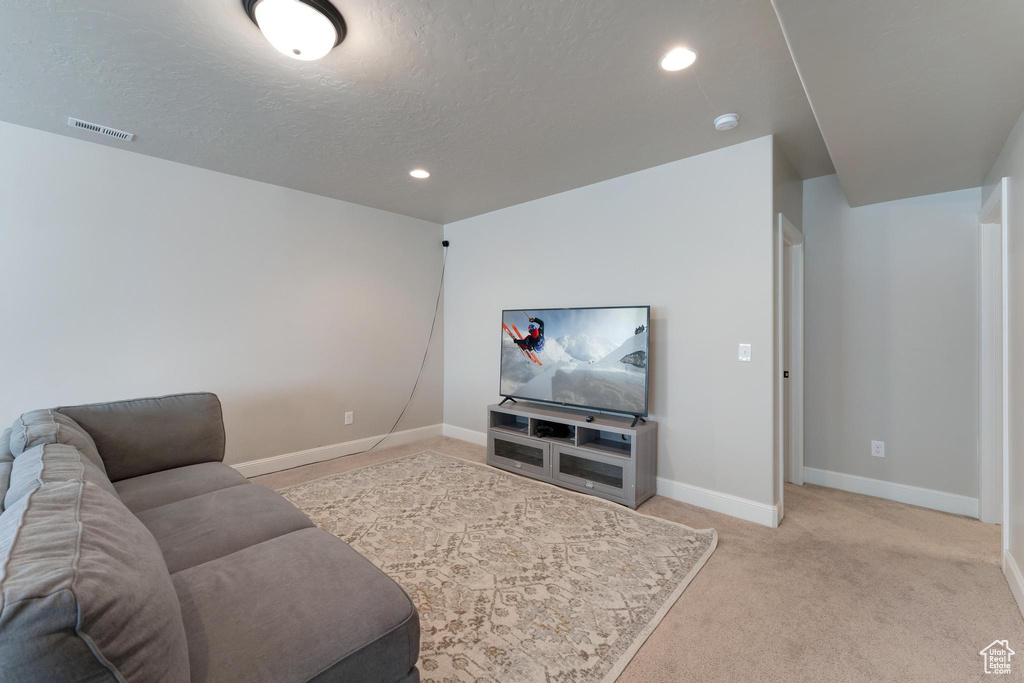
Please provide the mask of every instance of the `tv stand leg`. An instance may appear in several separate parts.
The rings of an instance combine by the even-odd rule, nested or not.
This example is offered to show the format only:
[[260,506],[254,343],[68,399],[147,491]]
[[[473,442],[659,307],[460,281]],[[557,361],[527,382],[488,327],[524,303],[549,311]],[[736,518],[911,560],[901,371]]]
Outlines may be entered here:
[[514,404],[518,402],[516,401],[510,397],[505,397],[498,405],[500,406],[505,404],[505,403],[510,401]]
[[631,428],[636,426],[638,422],[642,422],[640,423],[646,424],[646,420],[642,417],[638,415],[635,415],[633,421],[631,425]]

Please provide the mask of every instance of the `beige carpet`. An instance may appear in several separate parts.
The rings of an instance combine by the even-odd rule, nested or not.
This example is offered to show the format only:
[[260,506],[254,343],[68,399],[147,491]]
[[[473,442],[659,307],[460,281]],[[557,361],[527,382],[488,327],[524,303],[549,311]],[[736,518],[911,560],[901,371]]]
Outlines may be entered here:
[[[1024,681],[1024,621],[1001,572],[1000,527],[961,517],[822,487],[786,485],[786,517],[779,529],[772,529],[657,496],[643,505],[639,511],[699,528],[714,527],[719,537],[718,548],[619,677],[619,683],[740,682],[782,681],[859,683],[863,681],[897,682],[990,681],[997,677],[984,675],[979,651],[993,640],[1007,638],[1016,654],[1011,675],[998,677],[999,681]],[[477,462],[484,461],[485,448],[444,436],[343,458],[258,477],[255,482],[276,488],[429,449]]]
[[400,583],[416,604],[421,616],[420,669],[423,683],[504,681],[514,683],[538,681],[613,682],[714,550],[717,534],[637,513],[628,508],[438,453],[429,451],[292,486],[281,491],[320,527],[346,541]]

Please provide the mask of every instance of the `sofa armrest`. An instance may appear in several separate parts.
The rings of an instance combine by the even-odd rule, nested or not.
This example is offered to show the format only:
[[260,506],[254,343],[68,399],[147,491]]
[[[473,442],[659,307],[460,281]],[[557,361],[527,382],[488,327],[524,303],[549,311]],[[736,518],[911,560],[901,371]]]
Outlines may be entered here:
[[225,448],[225,435],[221,405],[217,395],[210,393],[192,393],[105,403],[60,407],[55,410],[73,419],[93,438],[112,482],[174,468],[206,462],[219,462],[223,460]]

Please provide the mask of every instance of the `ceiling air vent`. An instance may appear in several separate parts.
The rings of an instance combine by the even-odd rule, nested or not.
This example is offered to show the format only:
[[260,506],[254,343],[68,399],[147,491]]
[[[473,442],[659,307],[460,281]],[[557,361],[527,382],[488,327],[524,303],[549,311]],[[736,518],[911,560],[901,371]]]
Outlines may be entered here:
[[68,120],[68,125],[74,128],[81,129],[97,133],[125,141],[130,141],[134,138],[134,134],[78,119],[70,116]]

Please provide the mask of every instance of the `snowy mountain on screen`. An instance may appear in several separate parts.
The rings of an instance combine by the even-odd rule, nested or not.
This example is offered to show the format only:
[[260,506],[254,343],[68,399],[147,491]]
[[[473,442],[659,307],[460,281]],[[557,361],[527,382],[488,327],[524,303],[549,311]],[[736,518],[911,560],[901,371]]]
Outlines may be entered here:
[[579,361],[571,355],[570,355],[558,339],[546,339],[543,350],[538,355],[541,361],[545,366],[555,363],[574,363]]
[[[645,370],[622,359],[647,349],[648,335],[647,331],[629,338],[619,346],[611,346],[604,356],[591,360],[589,354],[599,345],[591,343],[593,338],[582,340],[587,335],[578,335],[574,338],[549,339],[539,357],[544,364],[540,366],[528,360],[510,339],[503,340],[502,350],[502,393],[575,405],[583,405],[638,414],[645,410],[646,394]],[[561,344],[568,343],[575,353],[586,356],[588,360],[582,361],[570,354]]]
[[603,337],[582,333],[580,334],[563,336],[556,339],[558,343],[572,359],[585,363],[596,362],[604,358],[617,347],[614,343]]
[[623,358],[638,351],[646,351],[648,342],[648,334],[646,331],[639,334],[633,335],[617,348],[607,354],[599,361],[598,365],[606,366],[624,362]]
[[[595,363],[579,364],[569,371],[559,368],[550,374],[552,400],[569,404],[590,406],[630,413],[640,414],[646,410],[646,369],[635,365],[636,356],[632,356],[633,363],[623,360],[647,348],[648,332],[644,331],[629,338]],[[531,386],[538,386],[549,377],[538,377],[532,381]]]

